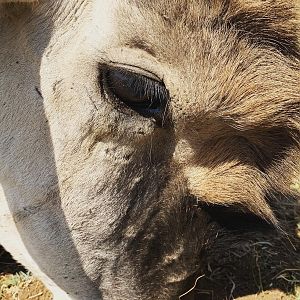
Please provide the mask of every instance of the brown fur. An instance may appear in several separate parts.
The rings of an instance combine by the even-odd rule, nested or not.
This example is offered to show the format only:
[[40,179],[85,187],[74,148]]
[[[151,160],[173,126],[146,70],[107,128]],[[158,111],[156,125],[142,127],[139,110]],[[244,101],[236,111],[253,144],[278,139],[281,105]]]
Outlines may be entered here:
[[37,0],[0,0],[0,3],[28,3],[37,2]]
[[[279,209],[285,210],[284,201],[296,206],[295,200],[300,195],[290,189],[291,182],[300,175],[300,66],[299,29],[300,21],[296,8],[296,1],[167,1],[157,0],[155,1],[135,1],[139,11],[131,15],[126,9],[122,13],[124,17],[120,17],[120,39],[124,45],[142,49],[155,57],[167,69],[165,83],[170,92],[169,121],[174,127],[174,133],[177,145],[172,159],[177,171],[172,174],[174,185],[183,187],[174,200],[175,186],[164,193],[163,199],[172,199],[173,204],[167,201],[162,210],[167,211],[174,209],[179,222],[186,223],[176,208],[181,195],[189,195],[196,198],[198,207],[208,211],[214,221],[215,215],[222,224],[228,211],[230,220],[246,221],[246,214],[253,214],[285,230],[285,222]],[[170,242],[176,235],[189,236],[196,254],[199,250],[196,236],[189,232],[182,233],[176,226],[176,221],[167,219],[166,224]],[[216,242],[216,249],[210,248],[211,253],[210,257],[223,257],[222,249],[233,232],[224,231],[224,244]],[[235,234],[231,237],[242,247],[245,236]],[[215,234],[215,229],[209,228],[208,232]],[[156,230],[150,226],[149,235]],[[186,252],[186,260],[193,260]],[[181,271],[173,269],[174,274]],[[295,257],[297,250],[290,257]],[[148,261],[151,255],[147,252]],[[300,265],[298,259],[294,263]],[[247,229],[253,228],[248,224]],[[258,240],[263,236],[257,235]]]
[[[207,203],[222,205],[236,205],[244,210],[249,210],[274,223],[276,219],[268,205],[265,196],[275,188],[288,189],[291,178],[299,169],[299,119],[300,95],[299,72],[299,59],[300,55],[298,38],[299,24],[296,13],[295,2],[285,1],[155,1],[135,2],[140,10],[139,18],[147,18],[147,27],[137,28],[133,35],[130,24],[121,24],[124,29],[122,36],[131,36],[132,47],[139,47],[156,56],[159,61],[177,68],[189,77],[182,80],[176,77],[178,90],[170,86],[172,115],[170,116],[178,133],[178,139],[185,139],[192,150],[193,156],[185,160],[183,168],[187,177],[190,193]],[[278,167],[282,173],[278,176]],[[133,17],[132,23],[137,22]],[[140,39],[145,35],[145,40]]]
[[[88,123],[87,137],[92,134],[93,146],[88,150],[90,157],[96,157],[99,141],[111,139],[126,141],[130,155],[119,159],[124,163],[122,173],[114,173],[106,179],[103,189],[110,191],[114,201],[126,198],[121,207],[113,207],[119,214],[114,223],[116,230],[100,244],[120,251],[109,263],[114,266],[107,273],[112,274],[118,288],[127,287],[130,271],[134,270],[134,279],[141,299],[176,299],[179,289],[184,289],[188,276],[194,280],[206,267],[206,263],[216,258],[221,262],[225,245],[231,246],[235,243],[242,247],[247,239],[264,238],[263,234],[247,232],[257,230],[256,225],[268,223],[276,228],[276,237],[282,237],[289,226],[283,211],[287,205],[295,205],[300,194],[290,189],[291,182],[300,175],[300,89],[299,6],[298,1],[268,0],[202,0],[129,0],[135,7],[124,5],[119,12],[118,47],[140,48],[152,56],[163,71],[165,85],[169,92],[170,98],[163,128],[156,127],[151,137],[141,130],[141,136],[131,132],[133,125],[146,120],[136,118],[131,124],[131,116],[117,114],[112,132],[99,127],[102,121],[96,118]],[[96,183],[93,187],[87,179],[81,186],[71,185],[75,169],[89,170],[87,162],[92,166],[100,165],[84,159],[74,136],[67,141],[60,139],[67,144],[75,145],[71,155],[67,153],[59,162],[62,173],[70,174],[62,183],[61,194],[66,193],[72,199],[74,187],[81,192],[90,189],[88,196],[96,194],[91,202],[104,206],[108,203],[97,203],[103,192]],[[62,79],[54,90],[45,103],[51,103],[53,111],[59,111],[62,116],[72,112],[75,118],[79,118],[77,110],[84,106],[76,93],[63,99],[66,92],[70,90],[66,84],[69,74],[63,73]],[[103,232],[98,232],[98,225],[107,223],[100,219],[95,208],[95,222],[100,221],[95,230],[100,237]],[[105,158],[114,157],[118,151],[117,145]],[[66,206],[76,218],[77,209],[71,209],[73,200]],[[91,246],[95,246],[99,238],[91,235]],[[137,179],[134,187],[129,187],[129,181],[133,178]],[[90,254],[96,263],[98,258],[88,251],[82,257]],[[122,293],[106,288],[118,297]],[[77,226],[85,236],[84,226]],[[240,232],[243,223],[247,233]],[[105,280],[109,281],[105,275],[96,273]],[[128,131],[121,127],[130,123]],[[90,266],[92,275],[98,271]],[[77,27],[69,20],[72,30]],[[93,176],[94,183],[98,176]]]

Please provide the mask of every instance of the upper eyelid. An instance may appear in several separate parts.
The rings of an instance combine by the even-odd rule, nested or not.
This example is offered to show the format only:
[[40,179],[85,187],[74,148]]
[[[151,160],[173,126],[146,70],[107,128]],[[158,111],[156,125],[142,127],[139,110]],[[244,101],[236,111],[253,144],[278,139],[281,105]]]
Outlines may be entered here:
[[[129,71],[123,68],[109,68],[108,70],[104,70],[104,72],[107,72],[109,70],[111,71],[113,69],[125,75],[133,76],[135,77],[134,81],[136,82],[134,83],[142,83],[146,89],[155,88],[159,87],[160,92],[157,96],[160,94],[160,95],[164,97],[168,97],[168,92],[164,84],[165,83],[159,82],[157,81],[144,75]],[[107,84],[107,79],[106,82]]]
[[160,95],[163,97],[168,97],[168,91],[164,83],[162,82],[139,73],[126,69],[128,68],[117,67],[105,64],[106,65],[102,65],[102,69],[101,76],[102,77],[101,81],[104,80],[107,85],[107,80],[106,76],[104,76],[105,73],[111,71],[117,71],[125,75],[131,76],[131,80],[134,75],[136,82],[137,82],[144,85],[148,88],[152,87],[153,88],[155,87],[160,89]]
[[110,71],[115,71],[119,72],[125,76],[129,76],[128,80],[132,80],[131,83],[133,83],[136,90],[136,92],[144,90],[147,91],[147,95],[157,97],[161,100],[165,99],[166,102],[169,97],[169,92],[166,87],[164,83],[148,77],[142,74],[137,73],[132,71],[125,68],[116,67],[112,67],[109,65],[103,65],[102,68],[100,78],[100,84],[102,93],[104,93],[105,85],[112,92],[110,85],[110,81],[108,75]]
[[138,76],[143,76],[147,78],[155,81],[159,83],[164,84],[163,79],[158,76],[152,72],[140,67],[135,66],[130,64],[121,64],[114,62],[111,61],[106,63],[100,64],[100,68],[107,69],[113,69],[126,72],[131,73]]

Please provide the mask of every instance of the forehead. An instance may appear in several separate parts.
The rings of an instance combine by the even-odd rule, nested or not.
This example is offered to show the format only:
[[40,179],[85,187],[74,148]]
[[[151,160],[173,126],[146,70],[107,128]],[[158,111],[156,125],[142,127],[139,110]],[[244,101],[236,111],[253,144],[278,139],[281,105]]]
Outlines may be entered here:
[[[223,114],[222,119],[234,119],[236,123],[251,126],[269,118],[278,109],[278,102],[269,99],[281,98],[283,104],[289,90],[283,93],[282,81],[286,82],[284,87],[289,86],[291,90],[298,90],[295,83],[297,78],[295,69],[289,69],[290,63],[297,69],[300,56],[298,36],[299,31],[296,14],[296,2],[277,0],[273,1],[253,0],[147,0],[131,0],[118,11],[118,27],[120,31],[119,38],[123,46],[134,48],[139,48],[156,57],[165,70],[170,66],[171,70],[166,77],[167,83],[174,97],[172,107],[176,106],[175,98],[178,97],[178,112],[182,103],[186,103],[185,115],[189,109],[194,115],[196,108],[213,116]],[[260,103],[260,108],[255,111],[252,109]],[[259,111],[265,112],[261,115],[253,115]]]
[[152,37],[152,44],[157,44],[157,41],[162,41],[161,45],[166,44],[170,45],[170,38],[176,39],[175,44],[200,41],[203,44],[206,34],[218,32],[226,32],[227,38],[231,34],[236,39],[245,41],[255,46],[259,46],[269,48],[278,51],[284,55],[299,58],[299,21],[296,14],[297,6],[296,0],[292,1],[287,1],[277,0],[273,1],[253,0],[244,1],[230,0],[210,0],[206,1],[200,0],[129,0],[130,11],[123,11],[123,16],[127,14],[127,18],[121,17],[119,19],[121,24],[120,28],[123,28],[123,36],[127,37],[131,36],[131,41],[134,47],[138,45],[149,51]]

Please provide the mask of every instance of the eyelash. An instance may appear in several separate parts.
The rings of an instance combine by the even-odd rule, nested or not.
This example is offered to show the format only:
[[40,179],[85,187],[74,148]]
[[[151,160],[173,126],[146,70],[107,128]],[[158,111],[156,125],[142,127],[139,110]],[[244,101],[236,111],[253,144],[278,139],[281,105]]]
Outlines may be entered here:
[[124,103],[128,107],[137,112],[145,117],[151,117],[158,120],[165,111],[169,97],[169,93],[164,84],[146,76],[121,68],[114,68],[107,66],[103,66],[100,75],[100,85],[102,94],[115,101]]

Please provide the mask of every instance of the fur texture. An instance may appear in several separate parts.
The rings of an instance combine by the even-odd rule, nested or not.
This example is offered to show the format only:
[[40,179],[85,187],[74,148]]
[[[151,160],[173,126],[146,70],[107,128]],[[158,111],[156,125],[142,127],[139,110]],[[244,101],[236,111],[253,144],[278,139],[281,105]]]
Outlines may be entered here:
[[[257,224],[268,225],[278,234],[284,230],[280,208],[282,199],[294,205],[299,196],[289,188],[292,181],[300,175],[300,159],[299,8],[298,1],[224,0],[82,1],[48,0],[30,8],[20,4],[2,6],[0,14],[0,74],[0,107],[0,173],[1,194],[0,241],[15,257],[42,278],[54,292],[57,299],[136,299],[175,299],[187,289],[187,284],[204,271],[208,257],[218,257],[223,250],[217,238],[219,232],[229,240],[240,242],[249,237],[235,230],[259,231]],[[162,126],[126,107],[103,87],[105,70],[116,66],[162,80],[170,96]],[[11,235],[19,242],[12,244]]]
[[0,3],[29,3],[36,2],[36,0],[0,0]]

